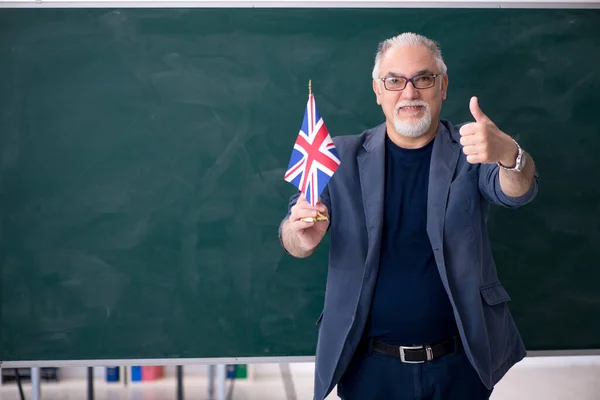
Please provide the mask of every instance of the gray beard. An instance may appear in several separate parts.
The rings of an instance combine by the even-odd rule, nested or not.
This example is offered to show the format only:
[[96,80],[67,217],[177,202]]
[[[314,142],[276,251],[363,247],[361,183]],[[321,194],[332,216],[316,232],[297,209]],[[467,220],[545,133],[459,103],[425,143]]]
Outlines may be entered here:
[[425,111],[424,116],[415,121],[408,121],[402,120],[397,116],[397,112],[400,106],[405,106],[406,104],[399,103],[395,108],[394,113],[394,117],[393,121],[395,129],[398,134],[406,137],[415,138],[422,136],[427,132],[431,125],[432,121],[428,103],[420,103],[417,105],[425,105]]

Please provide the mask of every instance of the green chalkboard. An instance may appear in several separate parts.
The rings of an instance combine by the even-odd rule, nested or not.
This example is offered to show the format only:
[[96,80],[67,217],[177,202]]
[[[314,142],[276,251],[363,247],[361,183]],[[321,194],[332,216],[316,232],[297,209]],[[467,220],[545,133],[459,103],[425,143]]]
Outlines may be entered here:
[[383,121],[372,91],[370,75],[377,42],[402,31],[417,31],[441,42],[450,77],[449,98],[444,104],[443,117],[457,123],[469,120],[469,96],[479,95],[481,108],[504,130],[513,134],[534,156],[540,172],[540,193],[535,203],[516,211],[495,208],[489,222],[501,278],[512,295],[511,306],[529,350],[600,349],[600,184],[600,136],[597,113],[600,108],[600,10],[381,9],[0,9],[0,361],[41,360],[299,356],[314,355],[317,331],[314,323],[322,308],[327,265],[327,246],[308,260],[294,260],[280,249],[276,231],[294,188],[282,178],[306,106],[308,79],[312,79],[318,108],[332,135],[356,134]]

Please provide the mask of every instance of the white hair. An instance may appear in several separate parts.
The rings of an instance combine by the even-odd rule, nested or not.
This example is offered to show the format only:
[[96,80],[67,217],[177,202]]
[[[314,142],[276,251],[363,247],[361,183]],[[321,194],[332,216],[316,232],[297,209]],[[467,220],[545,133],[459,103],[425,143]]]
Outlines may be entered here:
[[372,73],[373,80],[379,78],[381,62],[384,56],[389,49],[393,47],[412,46],[424,46],[430,51],[434,57],[440,73],[445,75],[447,72],[447,68],[443,60],[440,47],[438,43],[424,36],[414,33],[408,32],[397,35],[391,38],[387,39],[379,44],[375,59],[375,64]]

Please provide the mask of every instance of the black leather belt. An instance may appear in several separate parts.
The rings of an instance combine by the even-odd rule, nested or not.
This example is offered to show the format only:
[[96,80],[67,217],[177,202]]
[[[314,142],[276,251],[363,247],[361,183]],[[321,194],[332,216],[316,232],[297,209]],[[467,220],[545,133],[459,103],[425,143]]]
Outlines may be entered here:
[[423,362],[434,360],[447,354],[455,352],[460,347],[460,341],[458,337],[453,337],[437,344],[429,346],[430,345],[410,346],[397,346],[387,344],[375,339],[373,343],[373,351],[382,354],[398,358],[405,363],[425,363]]

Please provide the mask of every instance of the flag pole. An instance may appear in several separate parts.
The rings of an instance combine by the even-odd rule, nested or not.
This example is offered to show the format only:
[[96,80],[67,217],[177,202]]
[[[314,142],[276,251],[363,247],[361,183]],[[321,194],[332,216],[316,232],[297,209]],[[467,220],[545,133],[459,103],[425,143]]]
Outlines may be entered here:
[[[324,215],[319,211],[317,211],[317,216],[315,217],[302,218],[303,221],[309,222],[324,221],[328,221],[328,217]],[[312,94],[312,80],[309,79],[308,87],[309,91],[309,96],[313,95]]]

